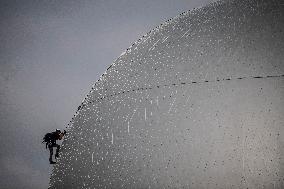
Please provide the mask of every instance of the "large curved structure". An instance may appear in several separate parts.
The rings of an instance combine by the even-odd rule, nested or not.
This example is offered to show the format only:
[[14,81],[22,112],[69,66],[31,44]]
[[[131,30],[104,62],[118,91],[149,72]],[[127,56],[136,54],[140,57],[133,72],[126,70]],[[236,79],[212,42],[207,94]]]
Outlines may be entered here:
[[137,41],[109,67],[104,75],[96,83],[79,108],[71,122],[68,135],[63,143],[61,158],[54,168],[50,184],[50,188],[211,188],[284,188],[284,62],[284,4],[282,0],[229,0],[216,2],[207,6],[184,13],[162,24]]

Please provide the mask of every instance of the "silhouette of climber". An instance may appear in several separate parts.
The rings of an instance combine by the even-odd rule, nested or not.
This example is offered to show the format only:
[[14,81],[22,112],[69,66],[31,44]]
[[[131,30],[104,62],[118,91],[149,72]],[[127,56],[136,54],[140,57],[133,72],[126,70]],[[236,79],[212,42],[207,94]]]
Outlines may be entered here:
[[60,145],[58,144],[56,144],[56,140],[61,140],[66,133],[66,131],[62,132],[58,129],[55,130],[57,131],[50,133],[48,133],[44,136],[43,141],[42,143],[46,142],[46,150],[48,146],[50,153],[50,155],[49,160],[50,164],[54,164],[57,162],[52,161],[53,151],[53,147],[56,147],[56,151],[55,158],[58,158],[59,156]]

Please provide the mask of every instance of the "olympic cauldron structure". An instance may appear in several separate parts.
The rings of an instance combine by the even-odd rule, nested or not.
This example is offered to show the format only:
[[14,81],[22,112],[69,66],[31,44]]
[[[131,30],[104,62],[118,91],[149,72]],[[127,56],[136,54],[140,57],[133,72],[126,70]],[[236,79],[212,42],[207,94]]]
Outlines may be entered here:
[[284,188],[284,62],[284,3],[280,0],[231,0],[214,2],[204,7],[189,11],[165,22],[137,41],[114,62],[94,85],[71,121],[68,134],[63,142],[61,156],[54,168],[50,183],[50,188]]

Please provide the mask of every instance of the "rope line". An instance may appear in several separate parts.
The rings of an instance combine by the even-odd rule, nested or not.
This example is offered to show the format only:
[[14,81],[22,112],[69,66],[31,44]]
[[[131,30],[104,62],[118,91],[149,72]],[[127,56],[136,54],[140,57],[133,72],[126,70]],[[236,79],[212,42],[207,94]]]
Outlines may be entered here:
[[[279,78],[284,77],[284,73],[283,75],[277,75],[259,76],[242,77],[234,78],[228,78],[212,80],[197,81],[185,82],[169,84],[159,85],[150,87],[140,88],[129,90],[122,91],[101,97],[95,100],[90,101],[88,102],[89,104],[111,97],[126,93],[138,91],[149,90],[156,88],[173,86],[177,86],[195,84],[212,83],[225,81],[229,81],[247,79],[256,79],[275,78]],[[78,110],[85,106],[84,104],[80,106],[79,105]]]
[[142,88],[132,89],[119,92],[104,96],[88,102],[88,103],[85,104],[83,103],[79,106],[75,114],[72,119],[68,125],[70,125],[77,114],[80,110],[88,104],[90,104],[101,101],[107,98],[113,97],[118,95],[127,93],[131,92],[147,90],[151,90],[155,88],[166,87],[175,86],[190,85],[195,84],[212,83],[226,81],[240,80],[247,79],[257,79],[276,78],[282,78],[284,77],[284,73],[283,75],[276,75],[258,76],[241,77],[235,78],[228,78],[212,80],[197,81],[185,82],[169,84],[159,85]]

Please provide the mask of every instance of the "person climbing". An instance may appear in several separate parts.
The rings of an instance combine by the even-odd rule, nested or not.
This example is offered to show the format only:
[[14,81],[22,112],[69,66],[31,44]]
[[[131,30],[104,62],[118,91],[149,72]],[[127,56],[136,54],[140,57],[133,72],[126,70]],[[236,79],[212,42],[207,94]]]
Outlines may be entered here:
[[52,160],[53,152],[53,147],[56,147],[56,151],[55,158],[58,158],[59,156],[60,145],[58,144],[56,144],[56,140],[62,140],[63,137],[66,133],[66,131],[62,132],[58,129],[55,130],[57,131],[50,133],[48,133],[44,136],[43,141],[42,143],[46,142],[46,149],[49,148],[50,154],[49,160],[50,164],[54,164],[57,163]]

